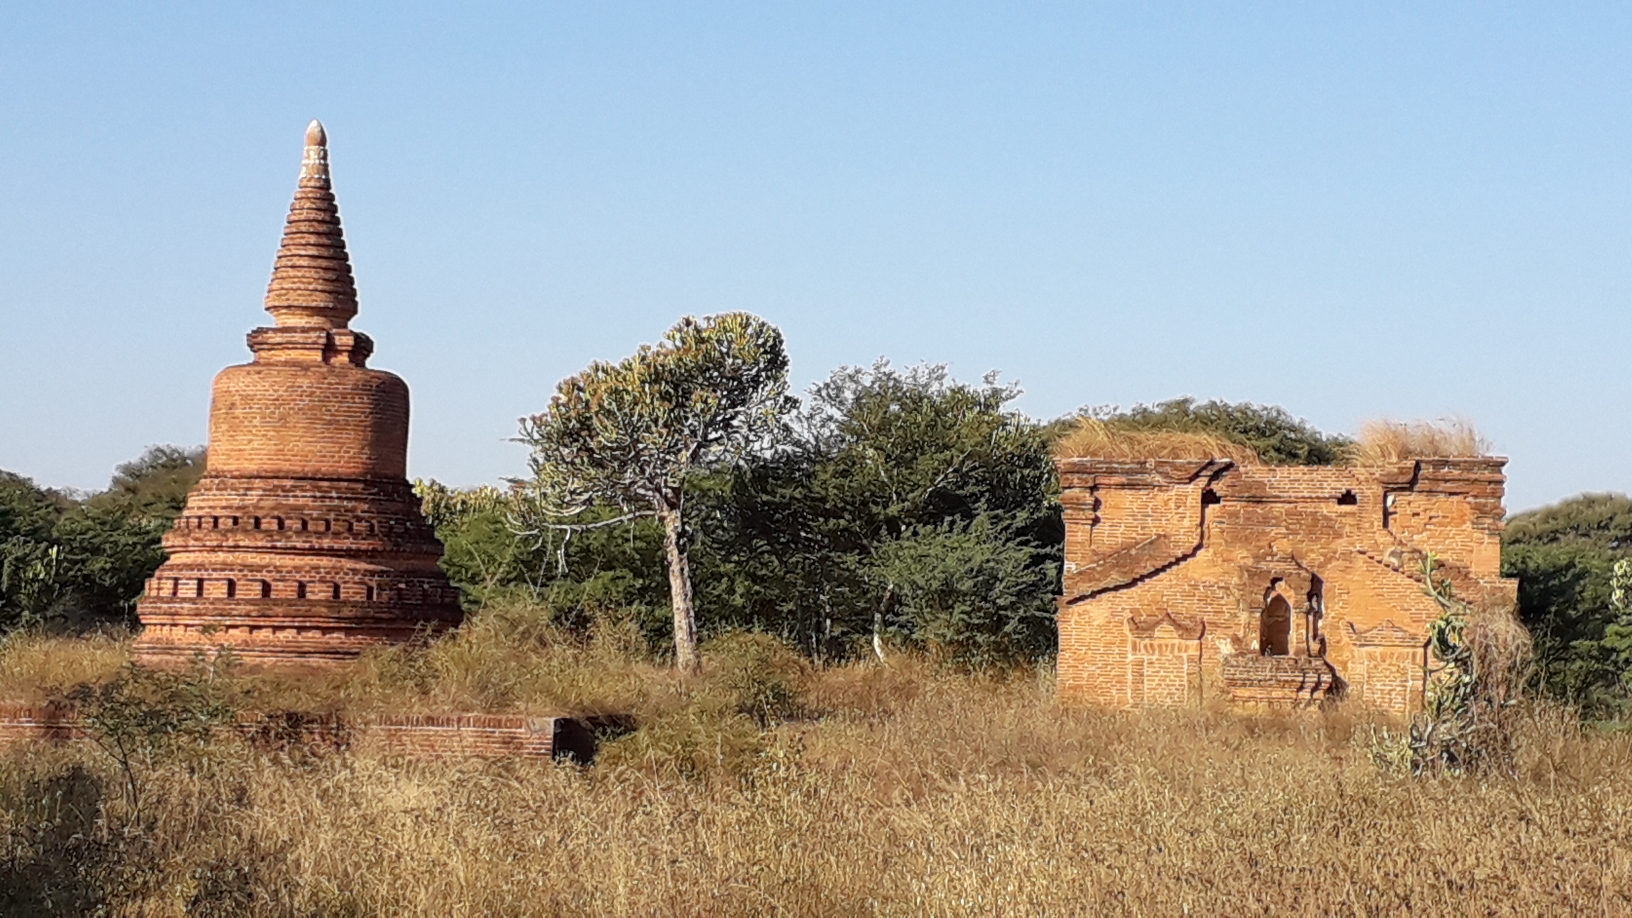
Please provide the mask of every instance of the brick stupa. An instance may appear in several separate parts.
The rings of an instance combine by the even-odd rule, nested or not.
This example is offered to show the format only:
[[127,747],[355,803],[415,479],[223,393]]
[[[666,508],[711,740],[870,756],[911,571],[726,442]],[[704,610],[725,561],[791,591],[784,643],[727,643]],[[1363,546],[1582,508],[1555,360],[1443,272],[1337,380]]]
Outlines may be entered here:
[[442,549],[405,477],[409,411],[408,387],[394,374],[366,368],[373,341],[347,326],[357,311],[356,292],[331,184],[324,128],[314,120],[307,130],[304,161],[264,305],[276,322],[247,335],[254,362],[225,368],[214,380],[206,471],[163,544],[170,556],[149,581],[137,611],[144,627],[134,650],[139,661],[162,664],[225,647],[249,663],[322,663],[351,659],[369,647],[457,627],[462,617],[457,593],[437,565]]

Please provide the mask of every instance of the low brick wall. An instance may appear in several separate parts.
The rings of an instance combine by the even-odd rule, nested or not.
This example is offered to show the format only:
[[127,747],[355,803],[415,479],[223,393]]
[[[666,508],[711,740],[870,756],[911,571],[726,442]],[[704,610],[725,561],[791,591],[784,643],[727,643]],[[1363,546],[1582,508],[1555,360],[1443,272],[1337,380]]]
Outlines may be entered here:
[[85,730],[78,724],[71,706],[58,705],[35,705],[8,703],[0,703],[0,743],[8,744],[15,742],[64,742],[86,738]]
[[[298,746],[310,749],[344,750],[361,744],[412,755],[498,758],[525,757],[566,759],[586,763],[594,758],[597,735],[605,730],[624,731],[630,728],[628,718],[604,716],[582,718],[487,715],[425,715],[349,720],[332,715],[282,712],[272,714],[252,713],[241,716],[235,727],[253,743],[268,748]],[[86,739],[87,734],[70,705],[0,703],[0,744],[24,742],[62,743]]]

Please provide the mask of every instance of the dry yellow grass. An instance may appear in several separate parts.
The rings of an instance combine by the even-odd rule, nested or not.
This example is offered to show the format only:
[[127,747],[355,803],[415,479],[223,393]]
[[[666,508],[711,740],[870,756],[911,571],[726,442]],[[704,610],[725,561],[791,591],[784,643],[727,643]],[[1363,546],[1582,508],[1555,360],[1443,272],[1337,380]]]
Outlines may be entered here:
[[1384,465],[1416,458],[1461,458],[1486,456],[1491,446],[1470,422],[1462,419],[1447,419],[1439,421],[1409,421],[1375,420],[1364,423],[1361,427],[1353,454],[1353,463],[1359,465]]
[[[1056,458],[1097,458],[1117,460],[1226,458],[1244,465],[1261,464],[1261,459],[1251,448],[1214,434],[1196,431],[1130,429],[1092,418],[1084,418],[1053,447]],[[1416,458],[1455,457],[1476,457],[1489,455],[1490,444],[1471,423],[1459,418],[1437,421],[1409,421],[1373,420],[1363,424],[1355,443],[1343,462],[1352,465],[1379,466]]]
[[1060,438],[1053,449],[1056,458],[1095,458],[1120,460],[1167,459],[1230,459],[1239,464],[1260,465],[1260,459],[1251,448],[1219,436],[1203,432],[1166,430],[1138,430],[1109,425],[1095,418],[1082,418],[1075,429]]
[[[638,631],[626,621],[599,622],[586,635],[568,635],[551,623],[547,611],[519,603],[484,610],[452,636],[425,647],[399,647],[372,652],[350,666],[288,672],[245,668],[233,676],[256,708],[347,714],[360,717],[382,714],[513,713],[531,715],[588,714],[632,711],[667,675],[667,670],[650,660]],[[91,637],[62,637],[23,632],[0,638],[0,701],[39,703],[77,683],[106,681],[130,660],[131,634],[113,633]]]
[[371,653],[352,666],[286,676],[266,671],[244,672],[240,677],[257,706],[344,713],[355,715],[485,712],[536,715],[619,713],[639,708],[655,686],[664,684],[668,671],[650,661],[638,629],[628,622],[608,621],[597,623],[588,634],[567,634],[551,623],[546,610],[519,603],[490,608],[467,621],[454,635],[423,648],[401,647]]
[[[207,758],[159,766],[138,819],[119,796],[111,766],[90,748],[22,748],[0,753],[0,912],[139,915],[677,915],[1628,914],[1632,904],[1632,736],[1581,736],[1563,718],[1539,716],[1524,733],[1519,778],[1415,780],[1380,771],[1368,751],[1372,725],[1345,715],[1274,718],[1191,711],[1109,712],[1058,707],[1046,671],[1000,679],[952,675],[911,659],[817,670],[777,669],[797,691],[803,716],[762,729],[730,708],[720,659],[700,682],[682,683],[634,659],[651,726],[608,746],[600,763],[585,769],[541,763],[415,760],[365,751],[294,760],[224,740]],[[622,674],[600,687],[587,650],[538,662],[560,682],[608,697],[625,690]],[[521,665],[489,658],[492,671]]]
[[19,632],[0,637],[0,701],[30,703],[43,702],[58,690],[86,681],[101,681],[115,672],[129,658],[130,636],[121,632],[74,638],[47,636],[31,632]]

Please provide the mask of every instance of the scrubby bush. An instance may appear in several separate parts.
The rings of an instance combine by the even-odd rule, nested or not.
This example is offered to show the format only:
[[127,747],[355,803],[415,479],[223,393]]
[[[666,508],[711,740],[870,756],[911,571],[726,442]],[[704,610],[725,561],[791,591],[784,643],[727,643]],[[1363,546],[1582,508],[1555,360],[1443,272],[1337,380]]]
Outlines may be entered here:
[[781,640],[767,634],[747,632],[732,632],[714,638],[704,648],[711,683],[727,693],[735,712],[750,717],[763,727],[794,717],[801,712],[802,699],[811,677],[810,665]]
[[1027,535],[1011,531],[990,516],[980,515],[971,520],[915,528],[879,547],[870,574],[891,601],[886,604],[889,632],[896,642],[926,649],[939,658],[965,665],[998,666],[1048,655],[1054,644],[1054,591],[1057,575],[1054,566],[1037,562],[1045,547],[1029,543]]
[[134,813],[140,814],[144,779],[155,768],[168,761],[183,759],[195,762],[221,739],[213,734],[232,724],[245,693],[231,680],[232,658],[224,653],[209,661],[195,659],[187,669],[175,673],[128,663],[109,679],[75,685],[62,695],[97,747],[119,767],[126,799]]
[[1440,579],[1435,569],[1435,558],[1431,553],[1423,563],[1422,575],[1426,591],[1441,609],[1441,615],[1428,624],[1429,667],[1424,710],[1413,719],[1410,735],[1412,769],[1416,774],[1499,772],[1516,769],[1520,727],[1527,707],[1526,688],[1532,656],[1532,639],[1506,604],[1487,604],[1477,608],[1455,596],[1451,581]]

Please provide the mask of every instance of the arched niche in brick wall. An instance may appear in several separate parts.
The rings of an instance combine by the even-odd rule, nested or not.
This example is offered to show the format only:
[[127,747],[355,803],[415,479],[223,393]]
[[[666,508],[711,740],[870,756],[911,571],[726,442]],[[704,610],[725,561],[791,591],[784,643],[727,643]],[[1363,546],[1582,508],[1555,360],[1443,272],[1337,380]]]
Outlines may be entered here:
[[1276,592],[1270,597],[1260,615],[1259,628],[1259,645],[1260,653],[1267,656],[1285,656],[1291,653],[1291,639],[1292,609],[1285,597]]

